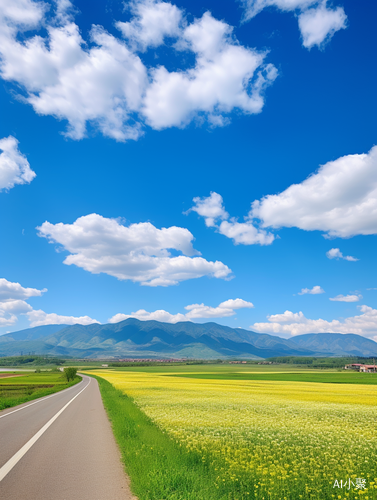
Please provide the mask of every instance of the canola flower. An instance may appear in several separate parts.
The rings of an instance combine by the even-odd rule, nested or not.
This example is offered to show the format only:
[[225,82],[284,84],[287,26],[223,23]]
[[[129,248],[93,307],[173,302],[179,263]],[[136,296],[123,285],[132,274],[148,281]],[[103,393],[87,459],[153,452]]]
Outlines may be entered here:
[[[260,500],[333,499],[377,500],[377,417],[376,412],[377,386],[338,384],[323,384],[299,382],[208,380],[109,370],[94,372],[134,399],[135,403],[165,432],[188,450],[199,455],[201,460],[217,471],[216,488],[222,483],[233,484],[233,500],[252,498]],[[333,488],[335,480],[349,480],[356,485],[356,477],[365,479],[366,488],[360,489],[354,487]]]

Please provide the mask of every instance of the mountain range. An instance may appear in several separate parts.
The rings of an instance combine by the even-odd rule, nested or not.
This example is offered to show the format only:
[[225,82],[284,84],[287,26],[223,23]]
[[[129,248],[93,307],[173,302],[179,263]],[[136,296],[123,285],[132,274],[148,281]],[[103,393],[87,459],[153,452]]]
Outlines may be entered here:
[[7,334],[0,336],[0,356],[5,356],[33,353],[66,357],[87,358],[187,358],[205,359],[228,358],[262,359],[275,356],[342,356],[349,355],[370,357],[377,356],[377,343],[371,340],[355,334],[340,334],[332,333],[306,334],[286,339],[267,334],[262,334],[238,328],[234,329],[211,322],[203,324],[188,322],[181,322],[173,324],[154,321],[142,321],[132,318],[115,324],[67,325],[46,325]]

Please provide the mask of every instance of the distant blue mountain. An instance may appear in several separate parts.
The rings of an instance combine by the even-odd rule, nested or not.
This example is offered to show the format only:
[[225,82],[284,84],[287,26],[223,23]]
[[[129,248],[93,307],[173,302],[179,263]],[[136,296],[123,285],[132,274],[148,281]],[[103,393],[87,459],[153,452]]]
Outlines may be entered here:
[[293,337],[290,340],[300,347],[302,348],[316,351],[320,353],[324,353],[331,352],[339,356],[346,355],[363,356],[368,357],[373,356],[377,356],[377,343],[364,337],[354,334],[326,333],[314,333],[310,334],[305,334]]
[[43,326],[35,327],[20,331],[7,334],[0,336],[0,344],[2,342],[32,340],[37,340],[43,338],[47,336],[55,333],[62,329],[67,327],[69,325],[45,325]]
[[17,355],[21,352],[86,358],[133,357],[166,357],[207,359],[237,357],[252,359],[258,359],[276,356],[337,356],[342,355],[377,356],[377,343],[358,335],[324,334],[310,334],[297,336],[288,340],[276,336],[223,326],[213,322],[202,324],[183,322],[173,324],[154,321],[142,321],[132,318],[115,324],[68,325],[48,325],[24,330],[0,336],[0,356]]

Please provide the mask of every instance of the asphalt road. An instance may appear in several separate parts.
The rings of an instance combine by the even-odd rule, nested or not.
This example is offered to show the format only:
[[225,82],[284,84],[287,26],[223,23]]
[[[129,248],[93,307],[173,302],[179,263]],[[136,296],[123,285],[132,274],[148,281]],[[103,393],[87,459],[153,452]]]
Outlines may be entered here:
[[120,454],[114,439],[109,421],[103,406],[97,381],[84,375],[82,382],[70,388],[51,396],[20,405],[0,412],[0,499],[13,500],[129,500],[133,499],[120,459]]

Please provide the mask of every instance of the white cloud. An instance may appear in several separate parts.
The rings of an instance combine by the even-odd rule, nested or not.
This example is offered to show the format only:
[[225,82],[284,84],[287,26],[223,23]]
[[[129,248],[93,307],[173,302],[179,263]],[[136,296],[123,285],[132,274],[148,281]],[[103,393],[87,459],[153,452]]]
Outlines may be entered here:
[[278,195],[268,195],[261,200],[253,202],[250,217],[258,218],[263,221],[263,227],[296,227],[306,230],[318,230],[325,231],[329,237],[340,237],[345,238],[357,235],[367,235],[377,233],[377,145],[367,154],[348,155],[327,163],[315,173],[299,184],[294,184]]
[[216,307],[211,307],[204,304],[192,304],[184,307],[189,312],[185,314],[172,314],[164,310],[157,310],[153,312],[148,312],[142,309],[132,313],[129,315],[118,313],[108,320],[111,323],[116,323],[129,318],[136,318],[143,321],[151,320],[155,320],[170,323],[174,323],[201,318],[218,318],[231,316],[236,314],[236,310],[243,308],[254,308],[253,304],[238,298],[236,299],[230,299],[221,303]]
[[16,323],[18,319],[18,314],[24,314],[33,309],[28,303],[23,300],[18,300],[8,299],[0,302],[0,327],[12,325]]
[[36,2],[29,0],[16,0],[9,2],[6,0],[2,0],[0,6],[0,22],[5,30],[12,32],[19,30],[21,31],[38,28],[42,20],[45,13],[48,9],[48,5],[42,2]]
[[294,11],[298,18],[299,29],[303,40],[303,46],[309,49],[315,45],[321,47],[330,40],[336,31],[346,28],[347,17],[342,7],[338,7],[334,9],[328,8],[327,4],[327,0],[242,0],[245,8],[244,18],[245,22],[251,19],[264,9],[270,7],[274,7],[285,12]]
[[75,8],[70,0],[55,0],[55,4],[56,10],[55,14],[56,18],[56,22],[59,24],[66,24],[72,21],[74,16],[77,12]]
[[219,232],[229,238],[233,239],[235,244],[252,245],[252,244],[269,245],[274,241],[275,237],[274,235],[256,227],[250,222],[239,223],[236,219],[232,218],[230,221],[223,221],[220,225],[218,229]]
[[[94,274],[105,273],[116,277],[121,280],[130,280],[149,286],[165,286],[174,285],[182,281],[207,275],[219,278],[228,279],[232,271],[220,261],[210,262],[201,257],[190,257],[199,254],[192,246],[193,235],[186,228],[174,227],[158,229],[150,223],[144,223],[132,224],[127,227],[121,224],[119,220],[113,219],[108,219],[96,214],[92,214],[78,218],[73,224],[54,223],[44,222],[38,229],[39,235],[47,238],[52,243],[57,243],[63,246],[70,254],[63,262],[68,265],[76,265]],[[184,254],[172,257],[171,250]]]
[[156,47],[163,44],[165,37],[177,37],[180,35],[182,20],[182,11],[170,3],[153,0],[143,0],[139,1],[132,1],[129,8],[134,16],[130,22],[117,22],[116,26],[129,41],[134,48],[144,51],[149,47]]
[[87,122],[91,122],[99,128],[104,135],[120,141],[139,138],[141,125],[130,125],[130,115],[138,110],[147,81],[146,69],[139,57],[134,54],[121,42],[107,33],[100,27],[92,27],[91,34],[92,49],[86,49],[77,27],[73,22],[60,27],[48,27],[48,40],[35,36],[23,44],[15,40],[7,41],[7,45],[2,49],[3,61],[1,68],[3,79],[11,81],[15,81],[22,85],[28,92],[26,100],[39,115],[52,115],[59,119],[67,119],[69,124],[66,136],[79,140],[85,136]]
[[309,49],[315,45],[320,47],[330,40],[335,33],[335,32],[346,28],[347,17],[342,7],[338,7],[335,9],[328,9],[326,6],[326,2],[322,2],[317,8],[313,8],[303,11],[298,17],[299,27],[303,40],[303,45]]
[[302,323],[306,322],[306,319],[301,311],[298,313],[294,313],[290,311],[286,310],[284,313],[280,314],[270,315],[268,316],[268,320],[272,323]]
[[352,256],[344,256],[340,250],[339,248],[331,248],[326,254],[326,256],[330,259],[343,259],[349,261],[355,262],[360,260]]
[[[3,79],[17,84],[26,94],[21,100],[30,104],[39,115],[50,115],[68,122],[67,136],[78,140],[86,135],[89,123],[106,135],[118,141],[140,138],[145,123],[158,130],[174,126],[183,127],[195,118],[206,119],[211,126],[221,126],[227,123],[229,113],[236,108],[247,114],[260,112],[264,104],[264,89],[274,81],[278,72],[272,64],[264,65],[265,54],[242,46],[231,35],[232,29],[228,24],[216,20],[208,12],[185,28],[181,10],[172,4],[155,0],[134,1],[131,5],[132,19],[128,22],[118,22],[117,26],[126,37],[126,41],[109,34],[102,26],[92,26],[88,41],[82,38],[78,25],[72,21],[72,4],[67,0],[59,0],[55,9],[55,17],[47,19],[45,15],[47,4],[25,0],[13,0],[12,5],[3,1],[0,5],[0,72]],[[185,50],[195,53],[194,68],[178,68],[170,73],[164,66],[149,65],[154,59],[148,58],[148,66],[134,51],[138,49],[144,50],[148,47],[157,47],[163,43],[166,36],[175,38],[176,43],[169,48],[174,52]],[[43,26],[47,34],[25,34],[28,29],[37,30]]]
[[[318,171],[299,184],[293,184],[280,194],[267,196],[252,203],[251,209],[244,222],[240,223],[226,212],[221,195],[212,191],[209,197],[197,197],[193,199],[195,205],[187,212],[194,211],[203,216],[208,227],[215,227],[217,231],[232,239],[235,244],[256,244],[267,245],[272,243],[276,237],[262,228],[297,227],[304,230],[317,230],[324,231],[327,238],[337,237],[346,238],[356,235],[377,234],[377,146],[374,146],[368,154],[358,154],[341,157],[320,167]],[[359,261],[354,256],[343,256],[338,247],[326,252],[328,258],[344,259],[348,261]]]
[[11,282],[3,278],[0,278],[0,301],[4,302],[12,300],[22,300],[27,299],[31,297],[41,296],[47,289],[40,290],[33,288],[26,288],[22,287],[20,283],[15,282]]
[[40,290],[33,288],[24,288],[18,283],[9,281],[1,277],[0,282],[0,327],[3,327],[15,324],[18,320],[18,315],[26,315],[30,322],[30,327],[51,324],[84,324],[98,323],[98,321],[86,316],[79,317],[67,316],[63,316],[53,313],[48,314],[41,310],[34,310],[25,300],[34,297],[39,297],[48,290],[46,289]]
[[125,320],[129,318],[134,318],[138,319],[142,321],[146,321],[153,320],[168,323],[175,323],[185,321],[189,321],[184,314],[171,314],[164,310],[157,310],[153,312],[147,312],[146,310],[140,309],[139,311],[133,312],[129,315],[119,313],[115,315],[108,320],[111,323],[117,323]]
[[342,321],[336,320],[328,321],[321,319],[314,320],[306,318],[302,312],[296,313],[288,311],[282,314],[268,316],[268,323],[256,323],[249,328],[261,333],[290,334],[294,336],[307,333],[354,333],[371,339],[377,341],[377,310],[365,305],[358,306],[362,313],[356,316],[346,318]]
[[311,289],[305,288],[301,290],[302,291],[298,293],[298,295],[311,294],[313,295],[325,293],[325,291],[319,286],[315,286]]
[[239,45],[231,37],[232,28],[225,23],[214,19],[208,11],[201,19],[197,19],[183,31],[180,47],[189,49],[196,54],[195,67],[184,71],[169,72],[165,67],[161,66],[152,70],[152,84],[147,88],[142,112],[148,124],[158,130],[172,126],[183,127],[199,115],[209,119],[212,125],[222,125],[223,119],[217,119],[237,108],[247,114],[260,113],[264,104],[263,93],[266,87],[274,81],[277,75],[277,69],[272,65],[262,66],[265,54]]
[[6,318],[0,309],[0,327],[3,327],[12,325],[16,323],[18,319],[16,315],[7,315]]
[[18,315],[19,314],[23,314],[27,312],[32,310],[32,307],[26,302],[22,300],[7,300],[9,301],[0,302],[0,312],[3,313],[9,313]]
[[298,9],[305,9],[314,4],[318,2],[318,0],[244,0],[243,2],[245,9],[244,19],[247,21],[254,17],[259,13],[266,8],[271,7],[275,7],[283,11],[292,11]]
[[0,302],[0,327],[8,326],[15,324],[18,320],[18,315],[27,313],[28,311],[32,311],[32,307],[26,302],[22,300],[7,300],[9,301]]
[[0,278],[0,327],[12,325],[18,321],[18,315],[27,313],[27,312],[32,311],[32,307],[24,300],[26,300],[32,297],[36,297],[40,296],[47,291],[46,289],[40,290],[33,288],[28,288],[22,287],[20,283],[7,281],[5,278]]
[[252,308],[255,306],[250,302],[248,302],[241,299],[233,299],[223,302],[216,307],[207,306],[203,304],[194,304],[186,306],[185,309],[189,311],[185,316],[190,319],[199,318],[217,318],[226,317],[234,315],[236,309],[245,308]]
[[[224,207],[222,196],[215,192],[211,192],[210,196],[201,198],[196,196],[193,200],[195,205],[185,213],[194,211],[205,218],[206,227],[215,227],[220,234],[232,239],[235,244],[253,245],[251,244],[269,245],[274,241],[275,237],[272,233],[269,233],[262,229],[260,229],[253,225],[252,221],[246,220],[246,222],[239,223],[235,218],[230,218]],[[223,221],[219,225],[219,219]]]
[[226,219],[230,216],[226,211],[223,205],[223,200],[222,196],[215,192],[211,192],[209,197],[196,197],[192,200],[195,204],[192,208],[187,211],[186,214],[192,211],[194,211],[200,215],[205,218],[205,223],[207,227],[214,227],[217,219]]
[[[37,114],[50,115],[69,121],[67,135],[74,139],[80,139],[85,136],[87,123],[91,122],[100,129],[103,134],[117,140],[136,139],[140,134],[140,125],[131,123],[130,115],[139,109],[141,102],[141,97],[147,83],[147,71],[141,60],[126,47],[124,43],[107,33],[99,26],[93,26],[90,33],[91,49],[80,36],[79,27],[68,19],[66,2],[59,2],[57,15],[61,25],[55,23],[47,24],[47,36],[33,35],[23,42],[17,39],[18,24],[13,22],[12,29],[9,29],[9,21],[6,17],[1,24],[0,49],[2,60],[0,68],[3,79],[15,82],[22,86],[27,94],[24,100],[32,105]],[[15,5],[25,4],[26,10],[45,5],[40,2],[28,2],[24,0],[14,0]],[[38,28],[42,22],[47,23],[43,16],[43,8],[39,7],[40,19],[36,20],[33,27]]]
[[236,310],[238,309],[247,308],[254,308],[254,306],[252,303],[239,298],[235,299],[229,299],[221,303],[218,307],[221,308],[228,308]]
[[358,302],[363,297],[360,295],[345,295],[347,296],[342,295],[338,295],[338,296],[328,299],[331,301],[346,302]]
[[86,325],[100,322],[87,316],[76,317],[72,316],[66,316],[60,315],[53,313],[47,313],[42,310],[33,310],[29,312],[28,311],[27,315],[30,322],[30,327],[34,327],[38,326],[54,324],[63,324],[72,325],[77,324]]
[[31,182],[36,175],[34,171],[31,170],[29,163],[24,155],[18,150],[18,141],[12,136],[0,140],[0,149],[3,153],[0,153],[0,190],[5,189],[7,190],[12,188],[17,184],[26,184]]

